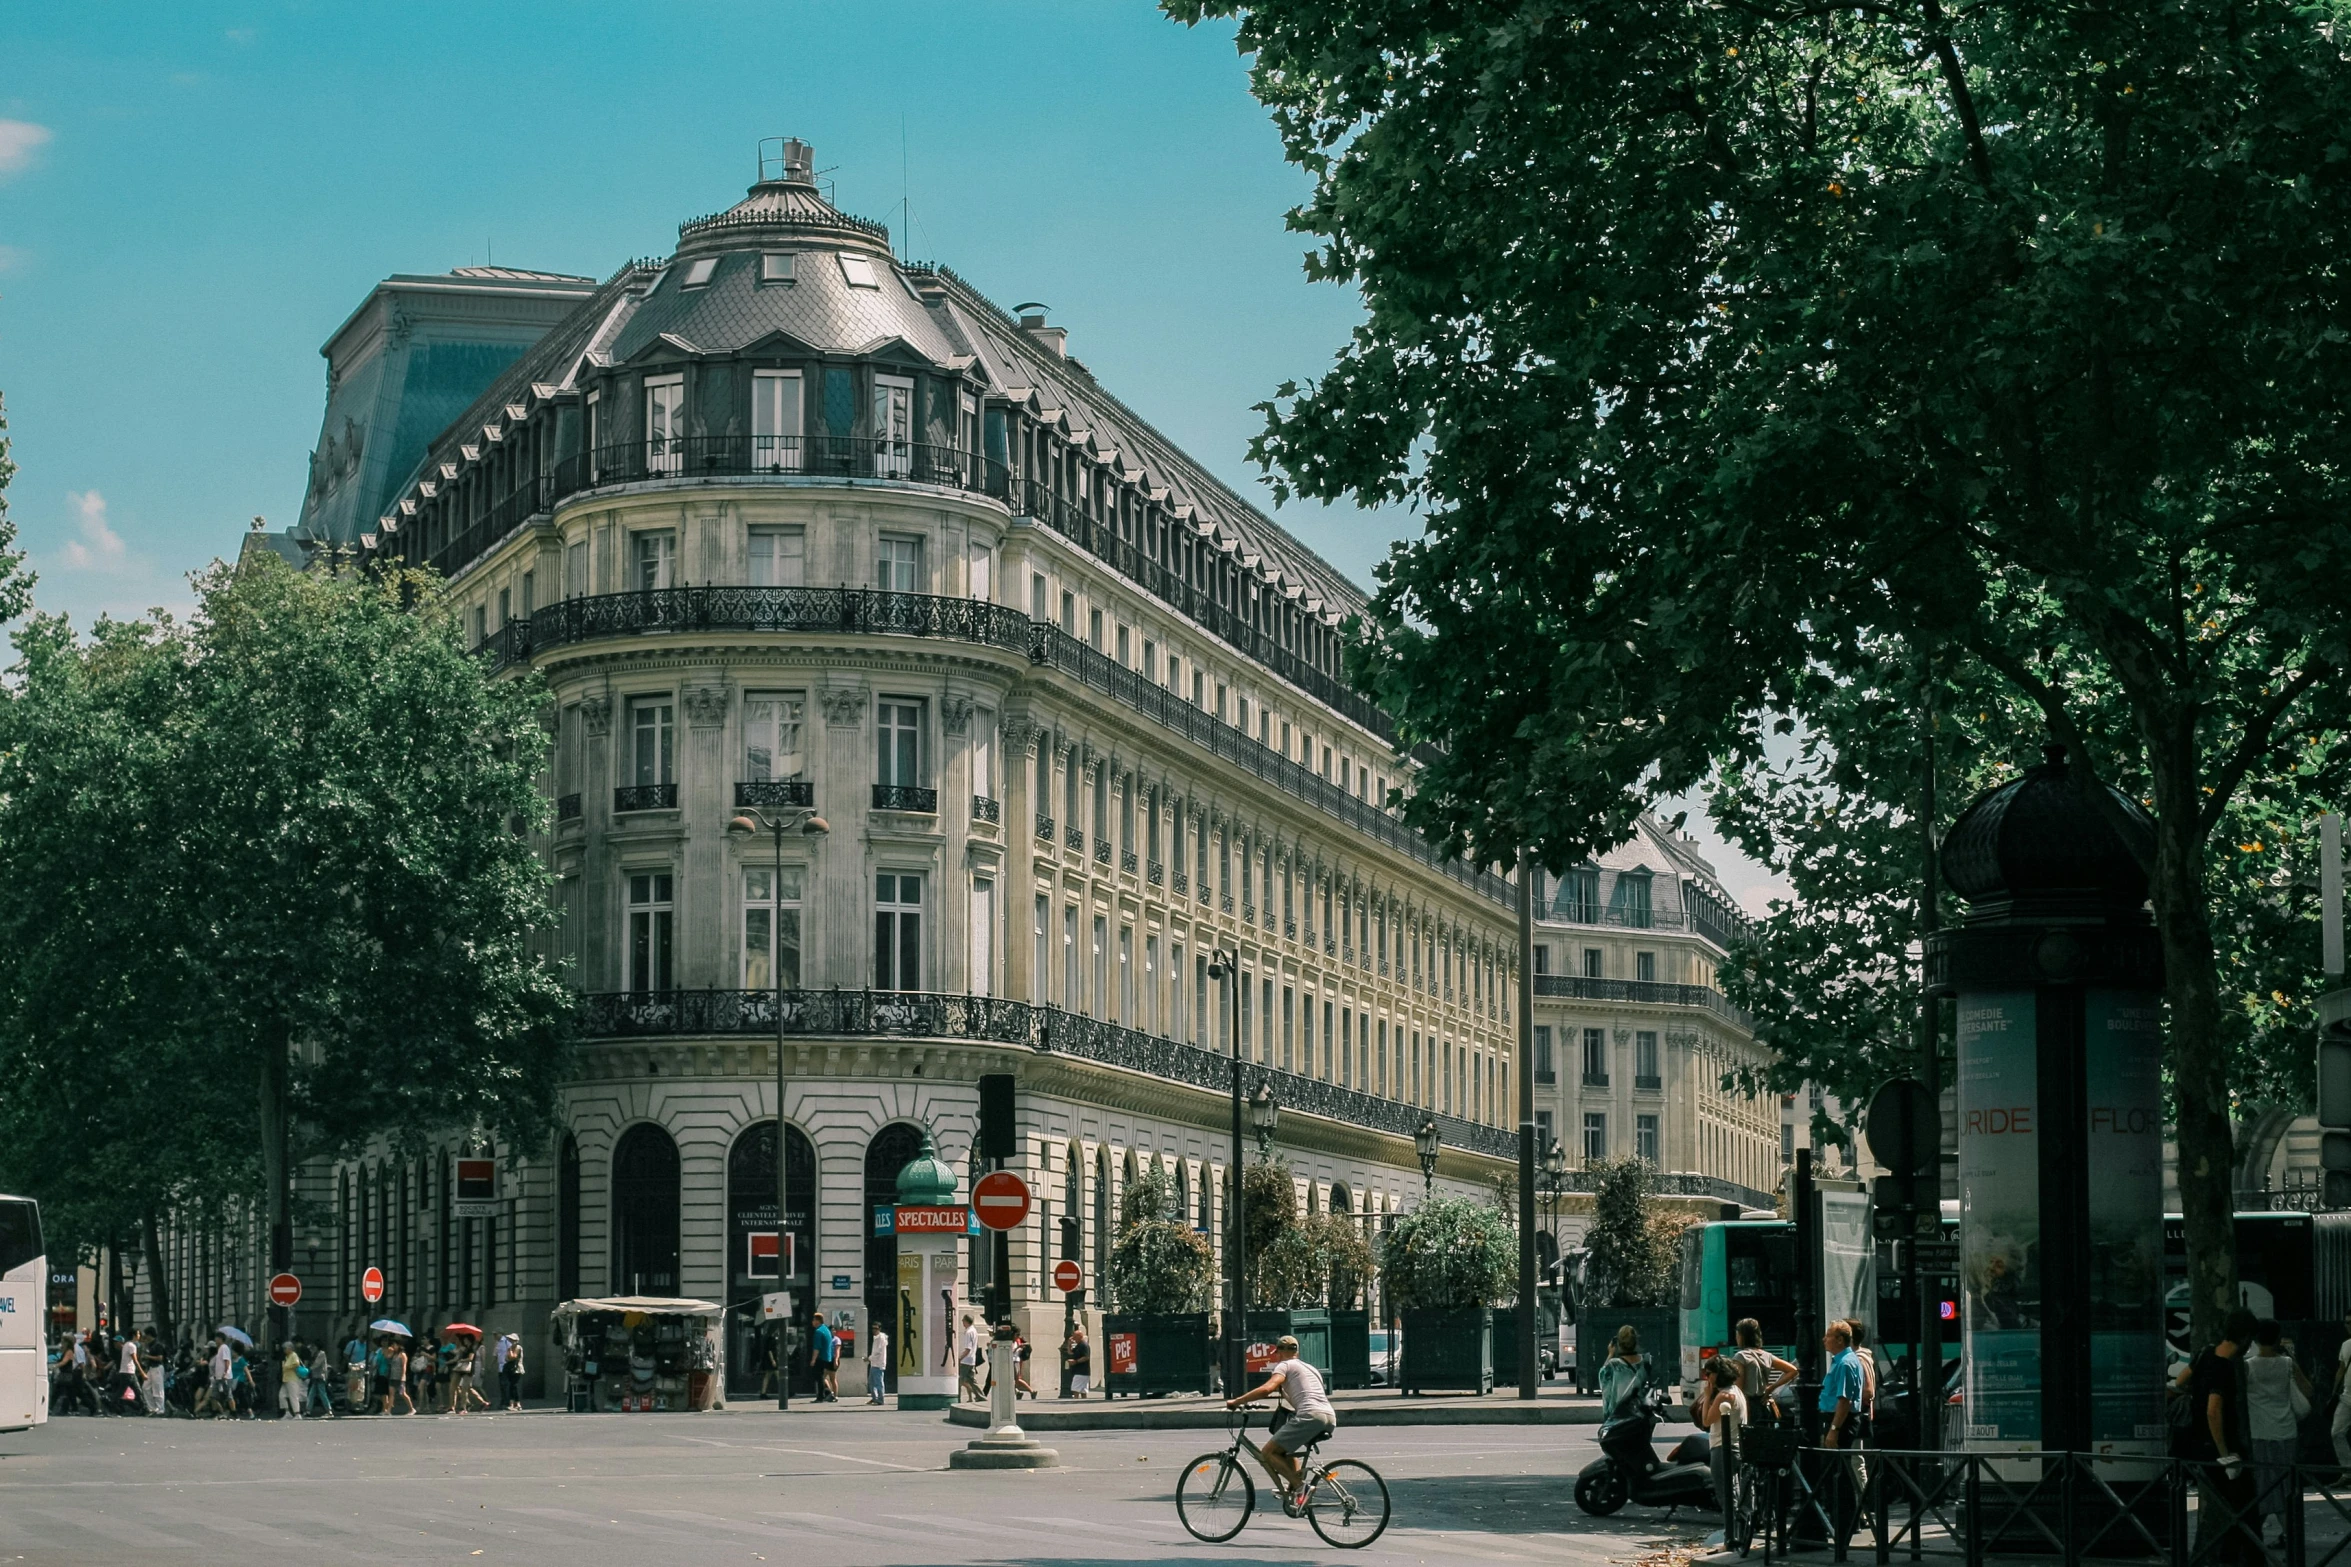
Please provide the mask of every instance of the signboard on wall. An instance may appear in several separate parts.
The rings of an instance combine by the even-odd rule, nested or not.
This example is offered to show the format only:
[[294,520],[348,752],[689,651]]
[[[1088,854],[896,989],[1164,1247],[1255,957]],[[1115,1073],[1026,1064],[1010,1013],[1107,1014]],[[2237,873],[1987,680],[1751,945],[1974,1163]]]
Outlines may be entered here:
[[454,1161],[455,1175],[451,1216],[460,1219],[496,1218],[504,1211],[498,1195],[498,1173],[496,1159],[484,1157],[462,1157]]
[[746,1248],[745,1275],[751,1278],[784,1278],[796,1274],[794,1235],[769,1230],[748,1232],[745,1237]]

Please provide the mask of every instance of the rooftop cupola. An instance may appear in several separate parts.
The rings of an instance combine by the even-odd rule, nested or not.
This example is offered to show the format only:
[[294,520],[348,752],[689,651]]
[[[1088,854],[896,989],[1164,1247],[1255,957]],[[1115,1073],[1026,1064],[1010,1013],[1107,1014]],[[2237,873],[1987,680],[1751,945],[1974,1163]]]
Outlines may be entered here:
[[795,138],[770,138],[760,144],[759,178],[742,201],[726,211],[688,221],[680,225],[680,252],[739,248],[791,238],[832,242],[847,240],[885,255],[890,252],[887,226],[841,213],[820,192],[814,171],[812,146]]

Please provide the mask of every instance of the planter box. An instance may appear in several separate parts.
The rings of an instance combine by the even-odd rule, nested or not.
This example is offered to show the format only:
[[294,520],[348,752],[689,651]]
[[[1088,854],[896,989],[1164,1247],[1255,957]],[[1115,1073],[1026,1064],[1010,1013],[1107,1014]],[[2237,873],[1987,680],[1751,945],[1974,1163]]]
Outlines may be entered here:
[[1608,1359],[1617,1328],[1630,1323],[1639,1335],[1642,1352],[1649,1364],[1655,1384],[1674,1390],[1680,1383],[1679,1307],[1586,1307],[1581,1310],[1576,1327],[1576,1375],[1579,1391],[1597,1393],[1600,1366]]
[[1333,1309],[1330,1313],[1331,1364],[1327,1376],[1330,1387],[1340,1389],[1358,1389],[1370,1386],[1370,1311],[1362,1309]]
[[1299,1357],[1324,1375],[1327,1385],[1333,1373],[1332,1344],[1332,1313],[1326,1308],[1304,1308],[1291,1311],[1253,1306],[1247,1313],[1245,1322],[1250,1350],[1247,1369],[1253,1373],[1273,1364],[1272,1345],[1286,1333],[1299,1339]]
[[1108,1395],[1148,1396],[1176,1392],[1211,1392],[1214,1376],[1214,1354],[1208,1313],[1138,1315],[1106,1314],[1102,1322],[1102,1345],[1096,1352],[1105,1367],[1104,1389]]
[[1448,1310],[1406,1310],[1402,1312],[1403,1341],[1401,1387],[1406,1394],[1435,1390],[1461,1390],[1483,1394],[1491,1391],[1495,1383],[1493,1341],[1496,1314],[1490,1306]]

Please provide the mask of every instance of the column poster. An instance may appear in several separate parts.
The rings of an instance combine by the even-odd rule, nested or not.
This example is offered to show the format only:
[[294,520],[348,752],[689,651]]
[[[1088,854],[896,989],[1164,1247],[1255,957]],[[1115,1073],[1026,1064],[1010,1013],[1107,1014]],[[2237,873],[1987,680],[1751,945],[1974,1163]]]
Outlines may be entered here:
[[2160,1454],[2164,1451],[2163,1232],[2162,1036],[2159,998],[2147,993],[2092,990],[2085,998],[2088,1231],[2090,1258],[2091,1441],[2095,1452]]
[[929,1253],[930,1286],[926,1300],[926,1312],[930,1321],[929,1359],[931,1364],[928,1374],[953,1385],[958,1378],[959,1336],[954,1318],[959,1277],[958,1246],[950,1239],[936,1240]]
[[2030,992],[1961,994],[1957,1004],[1957,1112],[1965,1346],[1965,1447],[1982,1450],[2031,1450],[2041,1436],[2041,1284],[2035,996]]
[[897,1257],[897,1316],[894,1343],[897,1373],[902,1378],[924,1376],[923,1338],[923,1257],[920,1251],[902,1242]]

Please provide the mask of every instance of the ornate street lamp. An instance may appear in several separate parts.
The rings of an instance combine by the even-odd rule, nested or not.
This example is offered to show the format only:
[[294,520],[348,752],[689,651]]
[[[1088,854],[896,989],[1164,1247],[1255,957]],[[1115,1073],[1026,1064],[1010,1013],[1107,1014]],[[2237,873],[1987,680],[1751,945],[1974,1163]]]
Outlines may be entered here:
[[1208,974],[1221,984],[1226,1005],[1230,1060],[1231,1155],[1227,1176],[1228,1205],[1225,1253],[1227,1296],[1225,1315],[1226,1354],[1224,1380],[1229,1397],[1244,1385],[1246,1350],[1245,1309],[1246,1240],[1242,1163],[1243,1108],[1241,1047],[1238,1020],[1240,978],[1236,953],[1219,948],[1212,953]]
[[1425,1119],[1413,1136],[1419,1161],[1424,1177],[1424,1199],[1433,1193],[1433,1178],[1441,1142],[1439,1131],[1433,1117]]
[[1272,1092],[1269,1081],[1261,1080],[1257,1090],[1248,1103],[1250,1126],[1256,1136],[1261,1163],[1268,1161],[1270,1144],[1278,1124],[1279,1106]]
[[[776,1138],[779,1257],[783,1254],[781,1234],[788,1222],[787,1196],[788,1148],[785,1107],[785,978],[781,962],[783,845],[788,834],[819,838],[829,832],[829,824],[811,808],[797,807],[769,811],[751,807],[730,820],[726,829],[731,836],[750,838],[764,832],[774,840],[774,868],[771,882],[770,965],[775,987],[776,1033],[775,1049],[777,1126]],[[788,1324],[777,1328],[779,1410],[789,1410],[790,1357],[782,1338]]]
[[1549,1226],[1554,1246],[1554,1255],[1558,1255],[1558,1212],[1560,1199],[1565,1187],[1568,1169],[1565,1151],[1558,1138],[1551,1138],[1544,1152],[1541,1165],[1542,1182],[1549,1209]]

